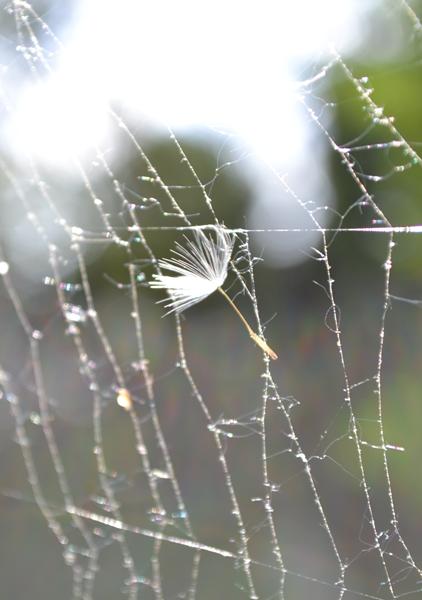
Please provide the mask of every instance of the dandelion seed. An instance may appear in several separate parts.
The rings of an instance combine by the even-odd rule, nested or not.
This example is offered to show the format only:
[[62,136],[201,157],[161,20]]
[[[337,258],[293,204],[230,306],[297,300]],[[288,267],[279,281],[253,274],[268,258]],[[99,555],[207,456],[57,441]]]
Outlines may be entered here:
[[175,276],[153,274],[154,280],[150,283],[150,287],[166,289],[171,301],[165,307],[170,309],[169,312],[181,312],[206,298],[219,288],[225,281],[234,243],[233,236],[219,227],[216,231],[216,242],[209,238],[200,230],[194,230],[194,241],[186,238],[186,248],[176,242],[176,250],[172,251],[176,257],[159,261],[159,266],[163,269],[178,274]]
[[255,333],[232,300],[221,287],[226,279],[234,242],[234,236],[220,227],[215,229],[215,240],[209,237],[201,230],[194,230],[194,242],[185,236],[186,246],[176,243],[176,250],[171,251],[176,257],[159,261],[160,268],[177,274],[173,275],[153,274],[154,280],[149,283],[151,288],[167,290],[170,301],[164,306],[169,309],[168,314],[175,312],[180,313],[203,300],[214,292],[218,290],[238,315],[252,340],[268,355],[274,360],[279,357],[259,335]]

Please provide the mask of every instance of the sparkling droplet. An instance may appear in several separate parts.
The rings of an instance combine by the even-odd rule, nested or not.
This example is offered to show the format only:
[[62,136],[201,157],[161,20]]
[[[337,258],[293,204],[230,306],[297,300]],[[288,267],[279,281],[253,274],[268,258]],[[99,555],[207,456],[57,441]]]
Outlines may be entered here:
[[67,320],[71,322],[80,322],[84,323],[87,319],[87,314],[85,310],[80,306],[67,303],[66,302],[63,306],[64,313]]
[[308,462],[304,453],[303,452],[299,452],[296,454],[296,458],[300,459],[303,463],[307,464],[307,462]]
[[74,549],[70,545],[65,551],[63,555],[64,560],[67,565],[70,566],[74,564],[76,560],[76,557]]
[[171,514],[172,518],[179,519],[186,519],[188,515],[186,510],[181,510],[173,513]]
[[41,423],[41,418],[39,414],[35,412],[31,412],[30,417],[29,417],[31,422],[36,425],[40,425]]
[[146,446],[142,444],[138,444],[137,446],[137,450],[140,455],[145,456],[147,454],[147,450]]
[[2,276],[7,274],[9,270],[9,263],[8,263],[5,261],[0,261],[0,275],[2,275]]
[[65,331],[66,335],[78,335],[80,332],[79,328],[76,325],[72,324],[67,327]]
[[153,469],[151,472],[151,473],[155,478],[162,479],[170,479],[170,476],[168,472],[158,469]]

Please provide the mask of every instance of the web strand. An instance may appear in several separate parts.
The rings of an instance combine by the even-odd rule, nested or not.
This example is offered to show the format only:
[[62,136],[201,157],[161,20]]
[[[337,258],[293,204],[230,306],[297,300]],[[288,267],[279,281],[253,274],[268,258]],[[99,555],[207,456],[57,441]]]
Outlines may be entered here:
[[[18,517],[35,526],[19,540],[9,539],[18,567],[42,584],[39,598],[56,595],[83,600],[111,597],[200,600],[207,597],[292,600],[309,596],[326,600],[415,598],[422,593],[422,556],[416,524],[419,518],[418,446],[412,422],[419,423],[420,337],[420,240],[422,217],[417,192],[421,183],[420,133],[415,125],[415,141],[380,101],[384,87],[376,76],[372,85],[346,51],[331,48],[317,64],[308,64],[302,80],[292,87],[294,100],[319,146],[309,155],[340,197],[322,198],[305,183],[308,165],[299,176],[234,136],[210,127],[207,149],[169,125],[148,127],[123,106],[106,107],[110,138],[80,153],[70,138],[66,145],[69,159],[62,171],[44,162],[28,144],[17,155],[5,148],[0,161],[4,208],[0,208],[0,408],[4,408],[4,473],[0,493],[14,508],[0,514],[6,524]],[[38,14],[35,3],[13,0],[4,10],[10,47],[0,74],[0,88],[5,127],[20,115],[21,87],[38,88],[55,77],[69,48],[51,28],[49,11]],[[173,256],[186,270],[199,236],[214,236],[223,229],[232,243],[224,268],[224,281],[208,299],[167,315],[151,282],[162,276],[163,258]],[[410,64],[420,60],[421,23],[415,6],[403,0],[375,8],[398,20],[408,35],[400,41]],[[60,560],[63,570],[49,579],[37,557],[25,557],[39,542],[40,554]],[[288,270],[279,268],[291,248],[287,239],[302,239]],[[203,263],[214,258],[209,244],[201,246]],[[38,519],[48,534],[38,541]],[[257,204],[261,219],[252,219]],[[249,343],[240,320],[255,344]]]

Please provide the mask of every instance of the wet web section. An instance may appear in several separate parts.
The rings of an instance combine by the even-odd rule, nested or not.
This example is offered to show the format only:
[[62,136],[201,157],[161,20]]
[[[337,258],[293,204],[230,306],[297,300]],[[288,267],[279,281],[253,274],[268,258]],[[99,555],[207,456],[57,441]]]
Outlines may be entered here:
[[[216,131],[218,151],[212,174],[203,175],[183,138],[163,126],[158,137],[166,146],[167,165],[154,158],[153,136],[116,106],[107,109],[114,140],[82,157],[74,153],[61,176],[31,153],[17,157],[3,150],[0,161],[3,203],[0,247],[1,321],[0,375],[5,469],[0,485],[5,511],[22,511],[29,532],[16,540],[14,562],[23,567],[49,556],[52,581],[34,580],[34,597],[93,598],[227,598],[416,599],[422,592],[420,528],[420,485],[399,473],[418,464],[413,436],[418,431],[404,415],[411,400],[405,378],[419,379],[420,282],[394,286],[395,264],[400,274],[409,252],[420,269],[421,209],[416,205],[412,214],[397,208],[422,181],[419,146],[375,100],[377,90],[364,75],[357,76],[346,58],[334,50],[296,86],[295,97],[309,124],[349,187],[341,208],[305,197],[288,175],[265,159],[259,159],[266,176],[304,215],[300,226],[252,227],[239,211],[236,222],[225,216],[222,203],[213,201],[223,176],[241,171],[247,154],[230,135]],[[161,274],[160,260],[202,233],[213,241],[224,228],[233,241],[224,289],[260,337],[280,355],[276,361],[250,340],[224,299],[212,297],[186,313],[165,315],[165,292],[151,289],[152,276]],[[15,77],[37,85],[52,73],[63,46],[44,15],[27,2],[16,1],[4,10],[9,35],[1,82],[3,119],[13,119],[19,89]],[[304,320],[299,300],[291,314],[278,307],[278,278],[286,288],[290,279],[274,270],[271,299],[264,288],[265,251],[260,255],[255,241],[314,232],[316,242],[304,251],[312,268],[305,274],[307,289],[316,294],[318,331],[306,338],[314,350],[299,349],[294,327]],[[335,108],[353,103],[358,113],[349,142],[340,142],[331,121]],[[410,4],[397,2],[396,10],[416,47],[422,26]],[[356,249],[356,262],[348,262],[342,243],[360,247],[367,239],[374,247],[369,274],[359,270],[364,260]],[[325,83],[332,76],[341,82],[343,97],[334,98]],[[395,420],[403,419],[410,429],[394,429]],[[302,352],[299,369],[291,357]],[[368,352],[363,360],[356,351],[363,346]],[[394,208],[383,200],[395,194]]]

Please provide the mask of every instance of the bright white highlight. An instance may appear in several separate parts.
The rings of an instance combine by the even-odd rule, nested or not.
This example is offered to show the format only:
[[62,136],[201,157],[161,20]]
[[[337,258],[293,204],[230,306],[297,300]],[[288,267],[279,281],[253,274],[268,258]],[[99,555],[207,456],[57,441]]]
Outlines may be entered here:
[[9,271],[9,263],[8,263],[5,261],[0,261],[0,276],[6,275]]
[[81,74],[61,72],[44,81],[26,88],[6,127],[15,148],[20,147],[18,152],[26,155],[35,156],[53,165],[63,167],[76,158],[83,158],[91,145],[99,145],[104,142],[109,121],[105,99],[90,81],[83,82],[83,69]]
[[[63,47],[57,48],[51,72],[43,75],[36,83],[23,88],[17,103],[2,132],[18,158],[29,156],[66,171],[78,159],[91,159],[98,147],[103,153],[114,149],[114,124],[108,113],[108,106],[116,106],[126,119],[142,124],[145,132],[159,123],[178,131],[216,129],[233,134],[250,159],[243,164],[245,173],[254,171],[253,198],[247,224],[252,228],[267,228],[267,219],[279,226],[307,227],[303,214],[277,195],[268,194],[268,173],[259,171],[258,165],[266,161],[294,180],[299,177],[303,182],[303,196],[322,198],[329,207],[334,204],[330,188],[318,177],[325,154],[314,147],[309,125],[297,96],[304,92],[297,83],[309,76],[310,66],[324,62],[329,45],[334,45],[345,55],[360,43],[363,18],[378,0],[363,3],[358,0],[305,0],[299,3],[269,0],[259,3],[216,0],[198,3],[194,0],[140,2],[136,0],[121,0],[119,6],[99,0],[84,0],[79,3],[72,28],[67,31]],[[304,239],[289,237],[277,245],[266,237],[265,252],[273,266],[290,266],[306,259],[306,250],[317,242],[317,235],[311,234]],[[257,239],[259,253],[263,246]]]
[[278,160],[294,156],[303,150],[303,121],[295,100],[295,70],[311,57],[317,57],[332,42],[343,50],[359,42],[356,23],[361,14],[373,5],[370,1],[364,6],[355,0],[322,0],[316,3],[310,0],[299,3],[267,0],[262,3],[216,0],[199,3],[192,0],[149,2],[122,0],[118,6],[98,0],[83,0],[75,16],[73,28],[67,31],[64,45],[55,57],[54,71],[45,79],[25,89],[8,128],[11,141],[18,153],[28,150],[43,159],[56,165],[69,159],[71,153],[82,154],[105,139],[109,131],[108,104],[122,105],[136,117],[167,124],[174,128],[198,125],[223,128],[238,134],[256,151]]

